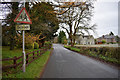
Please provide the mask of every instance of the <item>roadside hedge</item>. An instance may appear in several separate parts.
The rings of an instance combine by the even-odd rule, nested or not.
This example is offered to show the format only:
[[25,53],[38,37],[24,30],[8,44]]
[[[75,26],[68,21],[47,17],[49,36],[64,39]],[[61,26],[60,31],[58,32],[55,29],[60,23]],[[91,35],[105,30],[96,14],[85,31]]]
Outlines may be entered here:
[[97,58],[101,59],[105,61],[117,64],[120,64],[120,60],[119,62],[120,56],[120,46],[119,48],[117,47],[78,47],[64,46],[65,47],[69,49],[80,53],[83,54]]
[[106,57],[119,59],[120,55],[119,57],[120,52],[120,48],[114,47],[77,47],[75,48],[79,48],[81,53],[82,53],[88,54],[88,52],[92,52],[93,54],[102,55]]

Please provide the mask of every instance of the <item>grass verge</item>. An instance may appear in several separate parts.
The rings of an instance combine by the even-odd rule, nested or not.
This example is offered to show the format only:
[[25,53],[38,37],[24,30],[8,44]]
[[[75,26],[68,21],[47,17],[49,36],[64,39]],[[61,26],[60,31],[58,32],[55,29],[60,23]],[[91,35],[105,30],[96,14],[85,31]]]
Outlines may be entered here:
[[[80,48],[70,47],[72,46],[67,46],[65,45],[64,47],[70,50],[77,52],[81,54],[85,55],[96,58],[96,59],[103,60],[103,61],[111,63],[115,65],[115,66],[119,66],[120,63],[118,59],[104,56],[105,55],[95,53],[95,52],[90,51],[86,49],[87,50],[81,50]],[[83,51],[84,51],[85,52],[83,52]],[[82,52],[82,53],[81,53],[81,52]]]
[[4,75],[1,77],[6,78],[39,78],[40,76],[40,72],[41,74],[43,67],[44,69],[44,66],[46,63],[50,55],[50,52],[52,51],[46,51],[45,53],[41,55],[38,59],[35,60],[30,64],[26,67],[26,72],[25,73],[21,72],[23,71],[21,70],[16,73],[7,73],[3,72],[2,74]]

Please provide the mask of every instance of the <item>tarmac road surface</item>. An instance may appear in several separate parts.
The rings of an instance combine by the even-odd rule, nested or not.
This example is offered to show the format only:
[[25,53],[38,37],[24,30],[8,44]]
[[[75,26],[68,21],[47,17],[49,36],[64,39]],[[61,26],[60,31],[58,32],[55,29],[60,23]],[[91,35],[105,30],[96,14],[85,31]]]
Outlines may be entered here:
[[118,78],[118,69],[114,67],[103,63],[90,58],[77,53],[69,50],[63,47],[62,45],[58,44],[53,44],[53,48],[54,48],[53,52],[49,60],[48,64],[47,64],[42,76],[42,78]]

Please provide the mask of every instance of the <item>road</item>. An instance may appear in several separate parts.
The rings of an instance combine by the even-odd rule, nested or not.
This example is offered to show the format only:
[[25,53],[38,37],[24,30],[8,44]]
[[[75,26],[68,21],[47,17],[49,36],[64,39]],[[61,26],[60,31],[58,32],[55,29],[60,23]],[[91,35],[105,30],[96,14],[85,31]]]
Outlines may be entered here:
[[52,54],[47,65],[46,66],[45,71],[43,73],[42,78],[118,78],[118,69],[117,69],[114,67],[100,62],[85,56],[79,54],[75,52],[69,50],[63,47],[62,45],[58,44],[53,44],[53,47],[54,49]]

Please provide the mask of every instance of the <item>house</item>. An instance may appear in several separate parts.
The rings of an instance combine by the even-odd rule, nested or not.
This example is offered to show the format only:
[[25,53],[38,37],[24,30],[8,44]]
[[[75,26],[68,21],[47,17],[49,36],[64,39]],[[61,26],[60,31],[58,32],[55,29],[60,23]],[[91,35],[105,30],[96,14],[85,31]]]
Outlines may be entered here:
[[94,37],[91,35],[82,35],[84,36],[80,35],[76,35],[76,39],[75,43],[77,44],[88,45],[94,45],[95,44]]
[[107,42],[105,43],[116,43],[117,41],[116,40],[116,36],[114,36],[114,35],[111,31],[110,34],[104,35],[98,38],[97,37],[97,42],[96,40],[97,44],[102,43],[103,40]]

